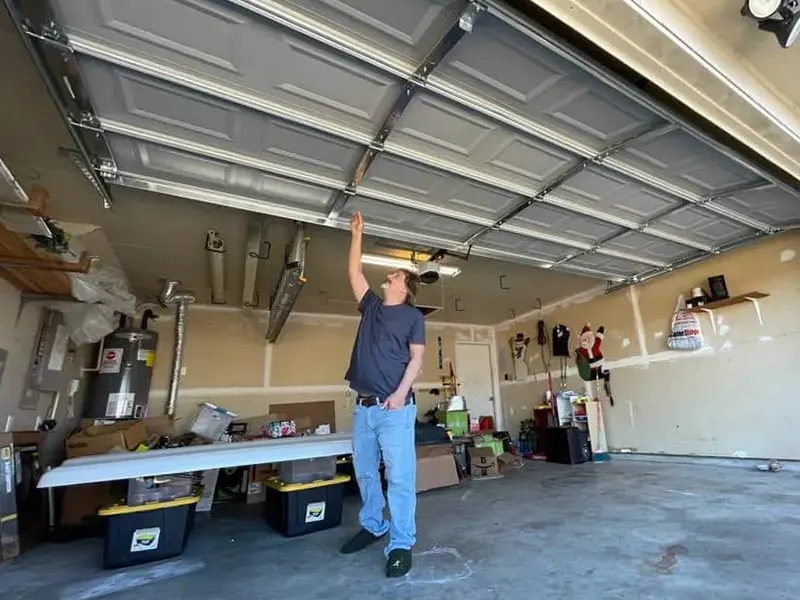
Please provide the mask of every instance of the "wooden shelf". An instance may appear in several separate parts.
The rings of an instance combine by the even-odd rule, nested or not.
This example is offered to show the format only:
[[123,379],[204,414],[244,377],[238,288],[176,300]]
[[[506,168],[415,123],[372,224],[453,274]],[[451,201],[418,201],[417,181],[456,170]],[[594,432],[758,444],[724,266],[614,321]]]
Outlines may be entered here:
[[722,300],[710,302],[702,306],[688,309],[690,312],[699,313],[707,311],[745,303],[766,298],[770,296],[769,294],[755,291],[753,292],[745,293]]

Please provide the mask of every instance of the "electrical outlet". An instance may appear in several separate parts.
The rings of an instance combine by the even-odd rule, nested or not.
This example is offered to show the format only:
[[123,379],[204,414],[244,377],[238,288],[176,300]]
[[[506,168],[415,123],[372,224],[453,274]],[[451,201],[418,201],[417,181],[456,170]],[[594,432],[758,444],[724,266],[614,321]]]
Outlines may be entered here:
[[183,377],[186,375],[187,371],[187,367],[183,366],[182,365],[180,372],[181,377]]

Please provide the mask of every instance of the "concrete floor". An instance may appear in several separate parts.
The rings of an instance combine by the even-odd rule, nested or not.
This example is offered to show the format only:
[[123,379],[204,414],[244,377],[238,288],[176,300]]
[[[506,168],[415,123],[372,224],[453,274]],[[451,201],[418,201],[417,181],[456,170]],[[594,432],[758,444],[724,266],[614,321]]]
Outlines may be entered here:
[[572,467],[531,463],[501,479],[470,483],[421,495],[418,510],[419,538],[413,571],[403,580],[385,580],[381,552],[376,546],[356,556],[339,556],[338,545],[356,528],[356,502],[347,503],[342,528],[287,540],[265,529],[258,512],[214,517],[198,521],[186,552],[180,559],[129,570],[105,572],[99,570],[101,540],[41,546],[16,563],[0,565],[0,599],[77,599],[103,597],[115,600],[277,598],[352,600],[382,597],[396,599],[453,599],[457,593],[472,599],[542,598],[555,599],[714,599],[796,598],[800,582],[796,551],[800,530],[800,474],[786,471],[774,475],[732,467],[685,465],[614,460],[610,463]]

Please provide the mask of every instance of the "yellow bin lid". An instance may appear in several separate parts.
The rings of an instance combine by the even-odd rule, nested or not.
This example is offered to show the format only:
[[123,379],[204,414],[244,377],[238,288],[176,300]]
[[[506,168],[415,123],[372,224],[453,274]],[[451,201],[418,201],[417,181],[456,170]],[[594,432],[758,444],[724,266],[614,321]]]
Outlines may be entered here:
[[149,503],[135,506],[121,505],[113,505],[102,508],[98,512],[98,516],[113,516],[173,508],[192,504],[196,504],[199,500],[199,496],[190,496],[166,501]]
[[263,482],[265,486],[267,486],[280,492],[290,492],[313,489],[333,485],[342,484],[350,481],[351,477],[347,475],[338,475],[332,479],[324,480],[318,480],[308,483],[285,484],[276,477],[271,478]]

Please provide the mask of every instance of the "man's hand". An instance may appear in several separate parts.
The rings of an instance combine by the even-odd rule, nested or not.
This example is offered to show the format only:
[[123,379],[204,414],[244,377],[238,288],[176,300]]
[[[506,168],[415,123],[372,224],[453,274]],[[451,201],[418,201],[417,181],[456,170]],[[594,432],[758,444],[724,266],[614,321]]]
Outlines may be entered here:
[[391,411],[394,410],[398,410],[404,408],[406,405],[406,397],[395,392],[386,397],[384,404],[384,408]]
[[363,232],[363,227],[364,225],[363,218],[360,212],[355,212],[352,216],[350,222],[351,234],[356,235],[361,235]]

